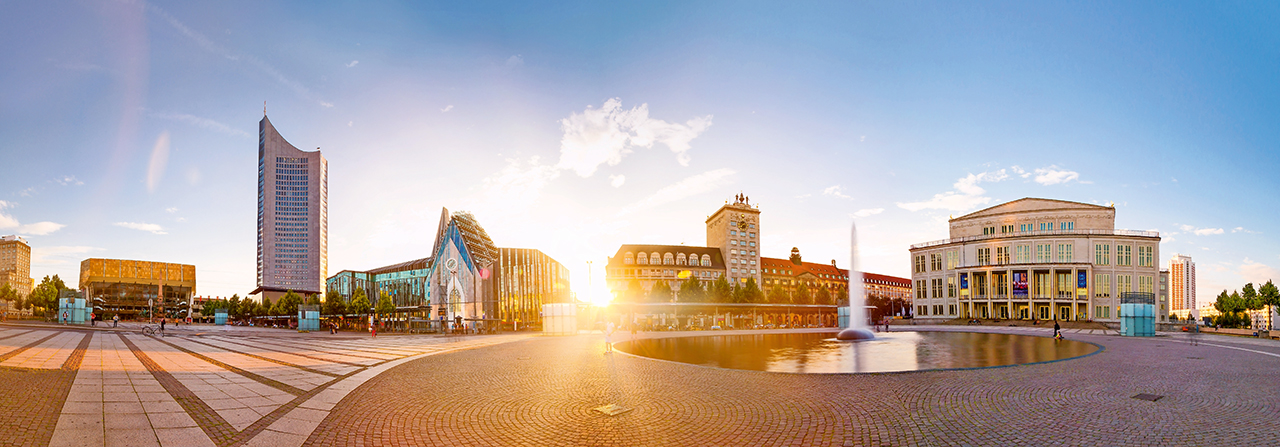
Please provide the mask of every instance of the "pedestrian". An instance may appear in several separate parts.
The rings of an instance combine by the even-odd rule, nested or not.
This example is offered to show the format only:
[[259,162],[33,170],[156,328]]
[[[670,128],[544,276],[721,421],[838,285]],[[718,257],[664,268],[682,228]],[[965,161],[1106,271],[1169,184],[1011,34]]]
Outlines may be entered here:
[[1191,343],[1192,346],[1198,346],[1198,341],[1199,327],[1198,323],[1193,320],[1191,329],[1190,333]]
[[91,322],[91,326],[96,326],[96,314],[91,312],[90,317]]
[[160,320],[160,330],[163,337],[166,323],[166,319],[162,317]]
[[114,328],[118,327],[119,317],[119,316],[120,315],[117,314],[113,315],[113,328]]
[[67,324],[68,317],[68,313],[64,311],[62,314],[62,324]]
[[616,329],[614,324],[611,320],[606,326],[605,331],[605,344],[606,350],[605,354],[609,354],[612,353],[611,337],[615,330]]
[[1055,318],[1054,323],[1054,334],[1055,338],[1059,336],[1060,332],[1060,326],[1057,320]]

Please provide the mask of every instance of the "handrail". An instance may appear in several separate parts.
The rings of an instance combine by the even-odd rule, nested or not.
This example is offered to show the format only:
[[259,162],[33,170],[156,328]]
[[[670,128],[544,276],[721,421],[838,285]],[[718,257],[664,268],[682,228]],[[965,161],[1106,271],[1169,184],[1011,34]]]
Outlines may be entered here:
[[971,236],[939,240],[910,245],[910,249],[924,248],[955,243],[1015,237],[1065,235],[1097,235],[1120,236],[1151,237],[1160,237],[1158,231],[1131,230],[1091,230],[1082,229],[1078,230],[1051,230],[993,234],[989,235]]

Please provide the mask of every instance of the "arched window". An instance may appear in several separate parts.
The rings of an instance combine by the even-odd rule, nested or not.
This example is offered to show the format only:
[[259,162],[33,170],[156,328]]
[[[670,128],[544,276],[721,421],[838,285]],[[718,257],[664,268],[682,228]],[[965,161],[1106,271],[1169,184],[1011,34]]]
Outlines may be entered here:
[[650,261],[652,265],[658,265],[661,263],[661,259],[662,259],[659,253],[657,252],[653,252],[650,256]]
[[711,259],[709,255],[705,254],[701,256],[701,262],[702,266],[711,266]]
[[686,254],[682,253],[679,253],[676,258],[676,265],[686,265],[687,257],[686,259]]
[[626,254],[625,252],[624,263],[627,264],[633,264],[634,262],[634,257],[633,253],[629,252],[627,252]]
[[638,264],[646,264],[648,263],[647,258],[648,258],[646,253],[642,252],[638,254],[637,261]]
[[669,252],[664,254],[663,260],[663,264],[668,265],[673,265],[674,263],[674,255]]

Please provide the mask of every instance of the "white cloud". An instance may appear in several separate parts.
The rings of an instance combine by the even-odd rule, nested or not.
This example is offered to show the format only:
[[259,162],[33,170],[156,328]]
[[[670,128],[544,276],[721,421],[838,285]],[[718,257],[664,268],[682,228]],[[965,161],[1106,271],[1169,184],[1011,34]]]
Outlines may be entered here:
[[1233,229],[1230,232],[1235,233],[1259,234],[1257,233],[1259,232],[1255,231],[1249,230],[1242,227],[1237,227]]
[[1257,285],[1265,282],[1269,280],[1274,281],[1280,281],[1280,270],[1270,266],[1253,261],[1246,257],[1240,266],[1239,275],[1247,282],[1251,282]]
[[178,211],[179,209],[176,207],[168,207],[170,208],[166,208],[165,211],[167,213],[174,213]]
[[103,248],[84,246],[33,246],[31,252],[31,260],[32,264],[45,265],[57,265],[79,263],[86,254],[98,251],[103,251]]
[[505,66],[511,68],[522,66],[524,62],[522,55],[514,55],[510,57],[505,61]]
[[1010,171],[1011,170],[1017,175],[1022,178],[1028,178],[1031,174],[1020,167],[1016,165],[1010,167]]
[[159,136],[154,145],[152,153],[149,161],[146,179],[146,185],[149,192],[154,192],[159,183],[167,164],[170,144],[169,131],[165,131]]
[[348,127],[352,127],[353,125],[353,121],[349,121],[348,123]]
[[319,101],[319,104],[324,107],[329,108],[335,107],[334,106],[334,104],[330,102],[323,101]]
[[590,177],[601,164],[617,165],[633,147],[650,148],[656,143],[662,143],[677,155],[677,161],[684,166],[688,166],[690,143],[712,124],[712,115],[689,119],[685,124],[673,123],[650,118],[647,103],[629,110],[623,109],[619,98],[608,99],[598,110],[590,106],[582,113],[574,113],[560,122],[563,130],[560,158],[557,168],[572,169],[581,177]]
[[864,135],[860,136],[860,142],[865,142],[866,137],[867,136]]
[[84,184],[83,181],[78,180],[73,176],[62,176],[64,177],[55,180],[58,184],[65,186],[79,186]]
[[983,196],[986,191],[977,184],[984,182],[999,182],[1008,178],[1007,172],[1003,169],[997,171],[974,174],[970,174],[957,180],[953,186],[954,190],[934,195],[931,199],[919,202],[897,203],[899,207],[912,211],[919,211],[925,209],[937,209],[955,211],[967,211],[990,202],[992,198]]
[[1079,174],[1074,171],[1062,170],[1056,167],[1056,164],[1049,167],[1035,169],[1035,176],[1034,181],[1045,186],[1069,182],[1073,180],[1079,181]]
[[18,195],[24,197],[32,197],[33,193],[36,192],[37,188],[33,186],[22,190],[18,192]]
[[155,112],[148,115],[155,118],[188,123],[206,129],[230,135],[248,138],[253,138],[254,136],[244,130],[238,129],[217,121],[210,119],[182,113]]
[[161,226],[156,224],[127,222],[118,222],[113,225],[125,228],[150,232],[154,234],[161,235],[167,234]]
[[1179,228],[1184,232],[1191,233],[1198,236],[1213,235],[1220,235],[1225,233],[1224,228],[1199,228],[1189,225],[1180,225]]
[[882,208],[876,208],[872,209],[861,209],[853,214],[857,217],[866,217],[882,213],[886,209]]
[[[0,230],[11,231],[18,234],[43,236],[57,231],[65,227],[65,225],[47,221],[23,225],[15,218],[7,214],[0,213]],[[7,208],[11,208],[16,204],[0,200],[0,210]]]
[[626,179],[624,175],[611,175],[609,177],[611,186],[617,188],[623,185]]
[[674,184],[664,187],[648,197],[624,208],[618,212],[618,216],[624,215],[653,208],[662,205],[707,192],[728,183],[728,178],[737,172],[727,168],[721,168],[686,178]]
[[442,113],[451,111],[454,107],[453,105],[447,105],[445,108],[441,109],[441,111]]
[[347,64],[346,65],[347,68],[351,68],[357,65],[359,62],[358,60],[354,60]]
[[839,185],[833,185],[823,190],[822,194],[825,195],[832,196],[845,199],[851,199],[851,197],[843,193],[843,188]]

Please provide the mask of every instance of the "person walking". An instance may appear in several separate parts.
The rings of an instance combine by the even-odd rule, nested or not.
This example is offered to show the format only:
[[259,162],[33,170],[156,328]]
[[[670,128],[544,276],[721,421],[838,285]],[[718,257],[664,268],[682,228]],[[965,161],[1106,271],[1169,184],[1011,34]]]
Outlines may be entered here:
[[1057,320],[1055,318],[1054,323],[1054,336],[1055,338],[1059,337],[1060,333],[1060,326]]
[[113,316],[113,328],[114,328],[118,327],[119,317],[118,313]]
[[1192,320],[1190,333],[1189,336],[1192,346],[1197,346],[1198,344],[1199,324],[1194,320]]
[[160,320],[160,331],[162,335],[163,336],[165,329],[166,323],[166,319],[162,317]]
[[613,322],[611,320],[606,326],[604,336],[605,334],[605,354],[611,354],[613,350],[612,351],[611,337],[614,332],[616,328]]

